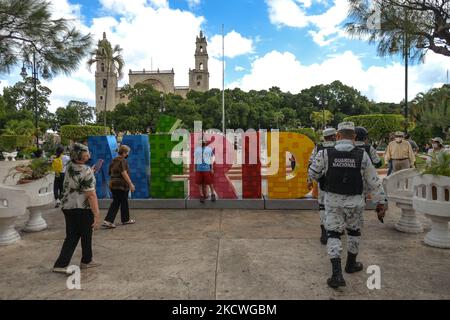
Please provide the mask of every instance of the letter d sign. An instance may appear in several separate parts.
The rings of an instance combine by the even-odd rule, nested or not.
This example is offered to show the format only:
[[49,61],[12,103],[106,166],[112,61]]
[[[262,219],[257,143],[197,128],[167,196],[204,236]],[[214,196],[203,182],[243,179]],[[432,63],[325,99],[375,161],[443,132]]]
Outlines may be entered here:
[[81,290],[81,274],[80,269],[78,266],[72,265],[67,268],[67,273],[71,274],[68,278],[66,282],[66,285],[68,290],[72,290],[76,289],[77,290]]
[[367,268],[367,274],[373,274],[368,278],[367,283],[367,288],[370,290],[375,290],[373,289],[380,290],[381,288],[381,271],[379,266],[375,265],[372,265]]

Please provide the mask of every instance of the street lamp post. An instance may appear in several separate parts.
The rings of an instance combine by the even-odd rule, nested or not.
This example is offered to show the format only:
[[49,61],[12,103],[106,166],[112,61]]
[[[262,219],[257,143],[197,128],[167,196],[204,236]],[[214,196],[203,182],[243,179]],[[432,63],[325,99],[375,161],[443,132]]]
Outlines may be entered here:
[[[38,135],[39,126],[38,122],[39,118],[38,105],[37,96],[37,92],[38,70],[38,66],[36,62],[36,55],[34,51],[33,54],[33,59],[31,65],[34,90],[34,96],[33,94],[34,102],[35,120],[36,140],[36,144],[37,150],[38,152],[40,148],[39,143],[39,133]],[[25,64],[24,64],[21,71],[20,75],[25,79],[27,75]],[[48,70],[46,66],[44,66],[43,71],[43,78],[47,78],[48,76]]]
[[160,106],[159,110],[161,114],[162,113],[166,111],[164,101],[164,95],[162,92],[160,95]]
[[317,102],[318,101],[320,108],[321,106],[322,111],[322,115],[323,129],[327,128],[326,127],[325,114],[325,109],[328,103],[329,102],[321,97],[316,97]]

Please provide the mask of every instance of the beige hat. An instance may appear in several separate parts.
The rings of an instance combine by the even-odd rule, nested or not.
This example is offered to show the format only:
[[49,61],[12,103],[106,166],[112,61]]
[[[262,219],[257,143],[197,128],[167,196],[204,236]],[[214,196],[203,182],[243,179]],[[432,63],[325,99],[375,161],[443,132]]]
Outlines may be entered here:
[[436,137],[431,140],[433,142],[438,142],[442,145],[444,145],[444,143],[443,139],[439,137]]
[[334,135],[336,135],[336,129],[334,128],[326,128],[323,132],[323,136],[326,137]]
[[396,131],[398,132],[395,132],[394,136],[399,136],[404,137],[404,132],[400,131]]
[[338,125],[338,131],[346,130],[350,130],[354,131],[355,130],[355,126],[353,122],[343,122]]

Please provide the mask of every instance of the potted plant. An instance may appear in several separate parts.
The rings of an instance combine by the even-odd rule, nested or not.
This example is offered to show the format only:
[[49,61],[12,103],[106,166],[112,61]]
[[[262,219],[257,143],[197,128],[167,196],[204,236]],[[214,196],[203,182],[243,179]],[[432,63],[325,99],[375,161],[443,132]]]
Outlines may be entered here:
[[28,196],[27,208],[30,213],[30,217],[25,226],[24,231],[29,232],[34,232],[41,231],[47,228],[46,222],[42,217],[42,210],[54,201],[53,191],[54,175],[50,164],[46,158],[36,158],[26,165],[16,166],[10,170],[4,181],[10,177],[15,178],[19,175],[16,187],[14,188],[24,190]]
[[450,154],[446,152],[440,152],[433,158],[430,166],[423,170],[421,175],[416,176],[413,180],[413,208],[418,212],[425,214],[432,222],[432,226],[431,230],[424,239],[425,243],[431,246],[442,248],[450,248],[450,233],[448,224],[450,220]]

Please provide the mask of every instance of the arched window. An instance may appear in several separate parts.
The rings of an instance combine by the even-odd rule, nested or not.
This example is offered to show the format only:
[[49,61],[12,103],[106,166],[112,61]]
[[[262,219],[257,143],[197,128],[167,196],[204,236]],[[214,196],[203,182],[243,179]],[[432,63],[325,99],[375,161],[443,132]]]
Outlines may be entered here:
[[99,100],[103,100],[103,96],[98,97],[101,99]]
[[103,79],[103,88],[106,88],[107,86],[107,79]]
[[204,66],[203,63],[200,63],[199,65],[199,69],[202,70],[204,70]]
[[103,63],[101,63],[101,72],[105,72],[105,64]]
[[203,46],[200,46],[200,52],[203,53]]
[[200,80],[198,83],[197,81],[197,83],[198,88],[201,84]]

